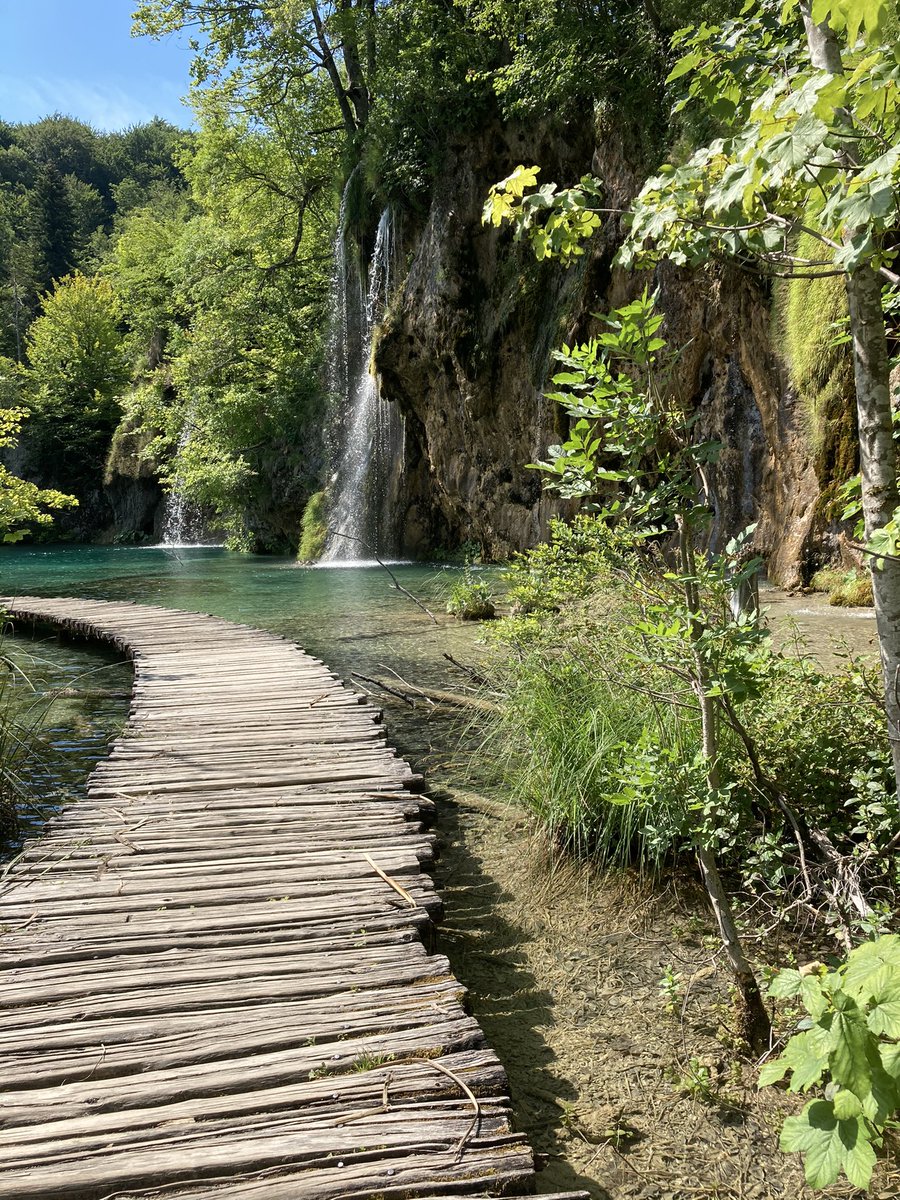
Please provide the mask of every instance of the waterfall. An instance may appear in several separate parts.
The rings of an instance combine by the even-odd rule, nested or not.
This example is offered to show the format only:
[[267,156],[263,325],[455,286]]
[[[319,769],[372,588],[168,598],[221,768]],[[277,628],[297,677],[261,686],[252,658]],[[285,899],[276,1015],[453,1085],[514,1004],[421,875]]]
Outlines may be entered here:
[[335,264],[332,285],[332,332],[329,359],[329,385],[345,409],[343,439],[333,486],[328,536],[323,562],[341,562],[395,554],[397,549],[391,509],[391,485],[402,468],[403,420],[399,411],[382,397],[378,381],[371,368],[374,333],[387,303],[395,251],[392,212],[387,207],[380,218],[365,291],[360,271],[348,259],[344,191],[335,246]]
[[[160,545],[173,548],[209,544],[202,541],[205,531],[205,520],[199,507],[185,495],[180,477],[176,472],[171,491],[165,497],[162,528],[162,539]],[[179,455],[189,441],[193,422],[189,413],[180,435],[178,445]]]
[[204,532],[204,521],[197,507],[178,489],[167,495],[165,499],[161,546],[173,548],[206,544],[201,540]]

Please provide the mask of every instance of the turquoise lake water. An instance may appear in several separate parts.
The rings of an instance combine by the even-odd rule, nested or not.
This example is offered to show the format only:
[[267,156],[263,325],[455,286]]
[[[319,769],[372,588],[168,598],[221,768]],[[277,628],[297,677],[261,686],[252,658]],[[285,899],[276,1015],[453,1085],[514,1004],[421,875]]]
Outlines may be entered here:
[[[233,554],[219,548],[51,546],[15,546],[0,548],[0,595],[47,595],[135,601],[209,613],[260,627],[290,637],[349,681],[352,672],[393,682],[396,674],[414,685],[460,690],[466,679],[443,658],[444,651],[473,664],[480,658],[479,628],[459,624],[444,612],[446,591],[461,569],[422,564],[390,566],[398,582],[433,612],[437,623],[395,587],[389,574],[380,566],[302,568],[292,559]],[[23,772],[32,792],[44,800],[37,812],[23,811],[24,832],[32,832],[60,800],[79,794],[88,772],[126,717],[130,669],[103,652],[46,638],[34,643],[17,637],[7,641],[7,654],[23,667],[12,686],[20,712],[62,687],[71,693],[54,702],[43,728],[42,749]],[[459,720],[420,705],[414,710],[388,700],[390,735],[399,748],[439,786],[457,754]],[[384,696],[372,688],[379,703]]]
[[[302,568],[292,559],[232,554],[220,548],[102,547],[65,545],[0,547],[0,595],[32,594],[128,600],[205,612],[267,629],[294,640],[385,707],[390,739],[428,779],[431,789],[468,784],[481,735],[470,715],[432,709],[423,700],[413,709],[351,675],[355,673],[397,684],[397,676],[413,685],[457,691],[466,689],[467,678],[443,658],[446,652],[476,668],[484,655],[481,626],[457,622],[444,612],[446,594],[461,568],[416,564],[390,566],[398,582],[434,613],[436,622],[393,586],[391,576],[381,567]],[[11,702],[18,712],[37,711],[61,688],[67,693],[53,702],[44,722],[39,751],[21,767],[29,795],[39,798],[36,812],[28,800],[22,813],[24,833],[33,832],[60,801],[83,792],[85,778],[127,716],[130,668],[100,649],[64,643],[53,637],[31,642],[23,638],[7,639],[3,652],[21,668],[22,675],[6,670],[0,705]],[[834,637],[845,639],[857,652],[874,651],[874,623],[871,610],[834,610],[818,597],[789,597],[773,591],[763,598],[782,640],[787,640],[789,623],[796,622],[811,652],[828,661]],[[487,573],[502,594],[496,571]]]

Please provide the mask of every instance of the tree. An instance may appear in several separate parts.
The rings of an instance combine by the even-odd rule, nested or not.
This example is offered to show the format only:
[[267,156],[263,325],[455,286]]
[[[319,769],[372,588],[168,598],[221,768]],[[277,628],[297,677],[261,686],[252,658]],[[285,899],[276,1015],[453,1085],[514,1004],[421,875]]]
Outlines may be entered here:
[[[47,527],[53,520],[50,510],[77,505],[77,499],[54,490],[38,488],[35,484],[17,477],[5,466],[0,463],[0,541],[7,543],[19,541],[26,536],[29,526],[35,525]],[[15,447],[19,430],[28,412],[18,404],[19,368],[7,359],[0,358],[0,450]]]
[[301,130],[293,137],[293,117],[288,113],[276,131],[266,131],[226,112],[214,93],[202,103],[203,127],[181,159],[193,198],[170,193],[128,214],[118,225],[106,271],[121,299],[134,359],[144,358],[137,387],[126,402],[129,418],[154,438],[150,452],[161,463],[164,482],[217,514],[217,524],[245,544],[250,533],[256,544],[295,549],[300,512],[317,479],[322,457],[320,364],[335,200],[323,176],[334,167],[306,149]]
[[[727,134],[694,153],[687,163],[648,181],[635,203],[633,225],[622,261],[653,262],[663,253],[683,262],[698,262],[723,253],[751,259],[774,273],[805,276],[842,272],[846,284],[853,349],[865,534],[868,538],[889,732],[898,787],[900,792],[900,571],[896,540],[878,531],[895,529],[900,507],[890,399],[890,367],[882,302],[883,285],[900,283],[891,266],[897,254],[893,234],[900,220],[900,65],[896,53],[896,15],[886,0],[865,4],[857,0],[789,0],[779,14],[766,2],[754,15],[684,39],[686,52],[669,78],[690,78],[687,101],[716,105]],[[812,260],[797,255],[797,237],[804,232],[822,248]]]
[[288,99],[303,94],[326,78],[337,102],[340,124],[351,139],[366,127],[370,106],[369,78],[375,69],[375,44],[376,0],[338,0],[332,3],[295,3],[282,0],[273,4],[235,4],[220,0],[147,0],[135,12],[135,31],[157,37],[188,27],[198,27],[204,35],[202,49],[198,41],[192,71],[196,84],[220,83],[239,101],[258,111],[265,109],[272,120]]
[[37,289],[42,292],[69,273],[75,267],[76,235],[76,217],[69,190],[62,175],[53,163],[46,162],[39,168],[35,184],[29,193],[30,225],[30,236],[37,265]]
[[[677,111],[697,107],[719,126],[722,135],[694,152],[683,165],[668,165],[646,183],[631,209],[629,234],[617,260],[623,265],[651,266],[663,258],[693,266],[723,257],[735,258],[749,268],[792,277],[841,273],[847,289],[857,403],[865,533],[872,571],[888,725],[898,790],[900,783],[900,503],[892,428],[888,357],[882,301],[882,286],[900,283],[892,265],[897,253],[894,231],[900,223],[900,65],[896,53],[896,15],[886,0],[787,1],[783,8],[765,0],[756,8],[725,24],[684,31],[675,39],[683,54],[668,79],[690,81]],[[497,223],[514,214],[539,253],[580,254],[582,241],[601,224],[602,182],[585,180],[580,187],[559,192],[551,183],[525,196],[537,175],[522,168],[491,193],[487,217]],[[812,238],[821,251],[812,258],[797,253],[800,234]]]
[[34,417],[37,449],[55,477],[67,487],[92,481],[101,464],[111,435],[121,415],[119,397],[130,377],[130,367],[124,352],[120,307],[110,281],[101,277],[90,278],[77,274],[59,281],[43,301],[43,312],[30,327],[27,340],[28,369],[26,373],[26,392]]
[[[564,348],[555,356],[566,368],[552,379],[560,389],[549,396],[563,405],[572,424],[567,442],[550,447],[550,460],[537,464],[549,477],[548,485],[566,496],[591,496],[625,554],[619,557],[643,616],[634,628],[640,631],[648,670],[660,668],[689,686],[690,703],[682,696],[671,701],[698,710],[699,742],[696,759],[702,778],[695,810],[685,813],[685,826],[695,852],[739,996],[738,1019],[744,1038],[756,1049],[766,1048],[771,1027],[756,979],[742,947],[731,905],[720,876],[715,850],[719,824],[725,824],[730,801],[720,765],[720,731],[724,720],[749,745],[748,735],[738,715],[739,704],[758,689],[759,657],[766,636],[755,613],[731,612],[728,595],[753,578],[762,560],[741,561],[742,538],[730,543],[724,554],[696,555],[695,543],[709,520],[708,464],[716,459],[717,445],[694,439],[692,416],[672,393],[667,377],[672,358],[660,333],[663,319],[645,290],[643,296],[605,318],[603,331],[583,345]],[[659,553],[658,541],[670,533],[677,543],[671,556]],[[624,489],[611,500],[602,494],[612,486]]]

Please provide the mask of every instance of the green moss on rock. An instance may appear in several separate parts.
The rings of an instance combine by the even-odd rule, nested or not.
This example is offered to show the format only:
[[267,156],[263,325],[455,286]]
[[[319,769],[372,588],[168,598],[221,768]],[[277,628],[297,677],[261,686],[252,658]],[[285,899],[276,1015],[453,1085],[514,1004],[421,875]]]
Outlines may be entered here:
[[327,495],[325,491],[320,491],[311,495],[305,507],[301,521],[301,539],[297,558],[303,562],[314,562],[321,558],[324,552],[327,538]]
[[113,433],[105,464],[103,481],[105,486],[110,486],[117,477],[134,480],[154,479],[158,475],[159,467],[152,455],[148,451],[154,435],[142,427],[138,418],[127,414],[120,422]]
[[873,596],[872,581],[868,574],[857,571],[843,571],[833,568],[823,568],[814,574],[810,582],[811,590],[829,593],[829,605],[841,607],[861,607],[870,606],[874,603]]
[[[826,276],[819,278],[785,280],[776,288],[775,309],[776,330],[788,367],[791,381],[804,403],[815,468],[821,490],[820,507],[828,519],[838,516],[835,506],[837,489],[858,471],[858,441],[852,360],[849,345],[840,341],[839,335],[847,315],[846,292],[842,276]],[[801,235],[797,247],[798,257],[821,261],[823,246],[809,235]]]

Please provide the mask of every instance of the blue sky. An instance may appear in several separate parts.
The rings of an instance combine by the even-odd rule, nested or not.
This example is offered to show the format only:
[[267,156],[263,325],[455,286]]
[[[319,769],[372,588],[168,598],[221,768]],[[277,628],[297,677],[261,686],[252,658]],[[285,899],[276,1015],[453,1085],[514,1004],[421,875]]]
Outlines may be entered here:
[[0,119],[12,122],[31,122],[57,111],[83,120],[102,130],[115,130],[159,116],[185,128],[192,122],[190,112],[179,100],[188,92],[190,55],[185,34],[159,41],[130,37],[132,0],[0,0]]

